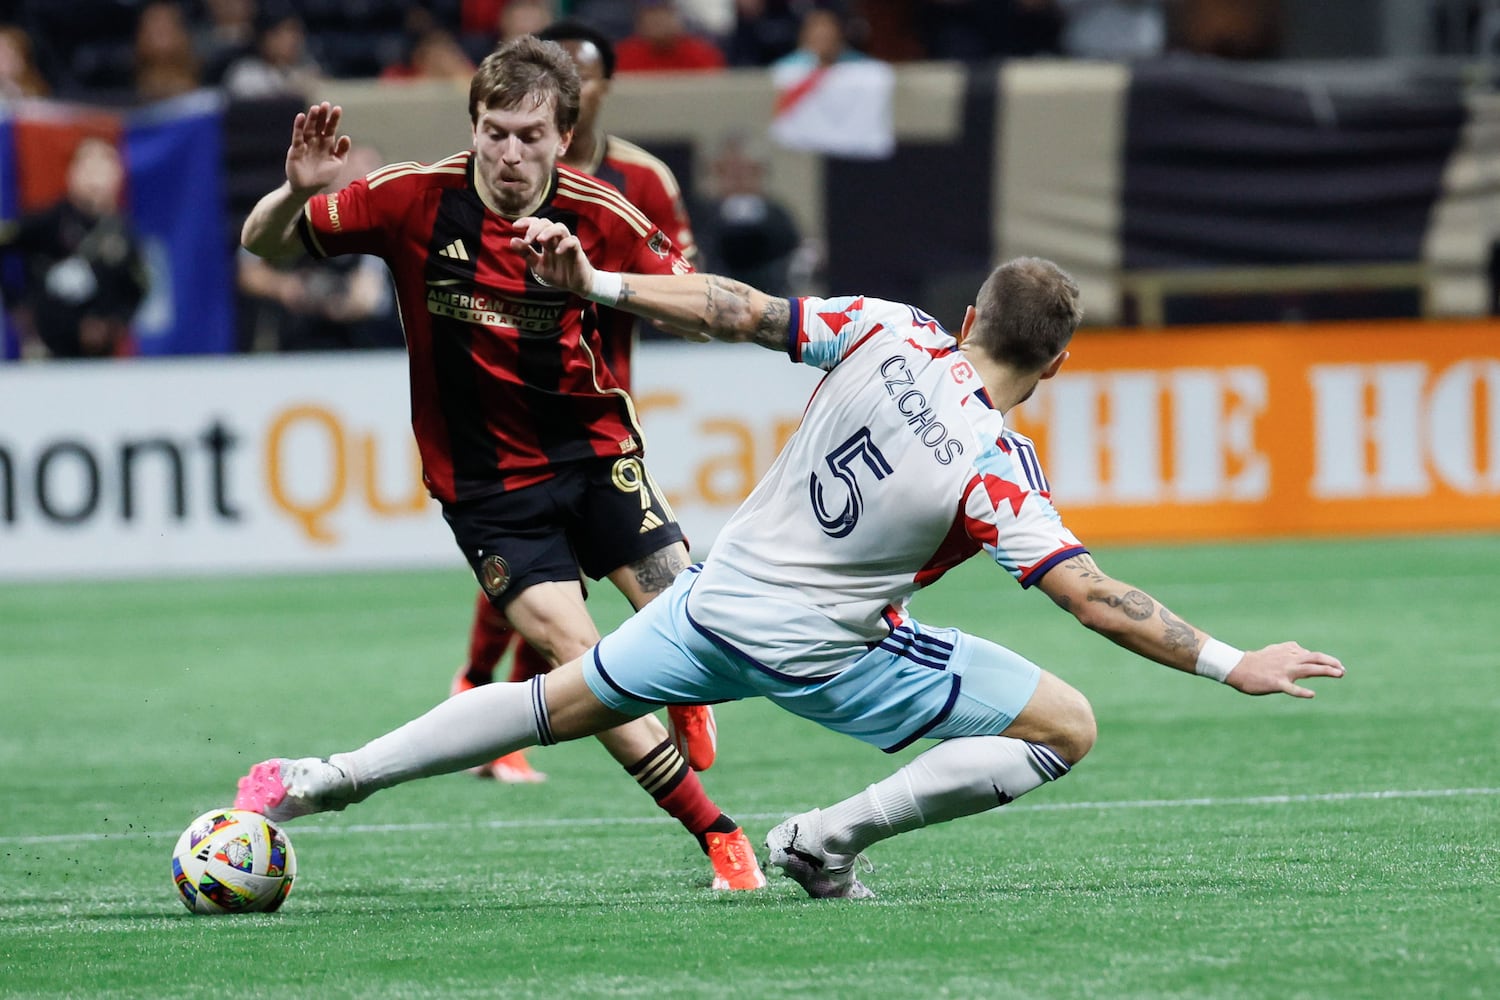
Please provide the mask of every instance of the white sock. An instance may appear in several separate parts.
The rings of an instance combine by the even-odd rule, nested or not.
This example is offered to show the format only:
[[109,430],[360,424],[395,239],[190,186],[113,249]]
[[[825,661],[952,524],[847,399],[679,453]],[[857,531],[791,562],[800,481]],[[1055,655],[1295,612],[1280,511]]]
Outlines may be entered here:
[[470,689],[443,701],[425,714],[353,751],[332,756],[329,761],[346,770],[361,795],[411,780],[477,766],[509,752],[551,740],[542,695],[542,677],[521,683],[494,683]]
[[927,751],[890,776],[843,801],[821,810],[825,851],[851,857],[872,844],[907,831],[996,808],[1068,772],[1069,766],[1047,746],[1001,736],[950,738]]

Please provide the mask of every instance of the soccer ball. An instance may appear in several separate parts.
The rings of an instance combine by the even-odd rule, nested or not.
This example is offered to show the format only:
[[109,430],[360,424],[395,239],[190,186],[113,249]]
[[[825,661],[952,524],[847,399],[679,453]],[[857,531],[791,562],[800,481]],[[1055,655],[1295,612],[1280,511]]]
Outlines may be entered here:
[[172,855],[172,870],[175,886],[188,910],[200,914],[272,912],[281,906],[293,886],[297,861],[290,841],[279,827],[257,812],[222,807],[205,813],[194,820],[178,839]]

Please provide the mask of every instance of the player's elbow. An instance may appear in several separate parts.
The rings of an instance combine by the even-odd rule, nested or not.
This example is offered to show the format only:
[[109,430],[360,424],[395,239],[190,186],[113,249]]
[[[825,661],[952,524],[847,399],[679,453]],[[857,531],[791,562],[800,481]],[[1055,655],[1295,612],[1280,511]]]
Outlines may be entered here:
[[1081,625],[1108,638],[1113,638],[1114,633],[1120,628],[1119,613],[1107,601],[1092,593],[1078,596],[1066,604],[1067,609]]
[[240,245],[246,250],[258,257],[274,261],[291,259],[301,252],[301,245],[294,233],[278,234],[267,227],[252,214],[243,224],[240,235]]
[[285,252],[272,241],[266,239],[264,234],[253,231],[247,222],[240,235],[240,243],[243,248],[258,257],[265,259],[274,260],[286,256]]

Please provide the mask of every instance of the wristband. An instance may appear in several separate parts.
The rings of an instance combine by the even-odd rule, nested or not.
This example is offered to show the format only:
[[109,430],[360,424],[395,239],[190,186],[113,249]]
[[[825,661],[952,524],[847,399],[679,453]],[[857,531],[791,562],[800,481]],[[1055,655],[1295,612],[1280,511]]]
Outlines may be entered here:
[[1239,663],[1244,653],[1240,650],[1214,638],[1208,638],[1198,656],[1194,672],[1201,676],[1209,677],[1221,683],[1225,682],[1229,674]]
[[594,269],[590,287],[583,297],[591,301],[611,307],[616,306],[621,299],[623,288],[623,277],[621,273]]

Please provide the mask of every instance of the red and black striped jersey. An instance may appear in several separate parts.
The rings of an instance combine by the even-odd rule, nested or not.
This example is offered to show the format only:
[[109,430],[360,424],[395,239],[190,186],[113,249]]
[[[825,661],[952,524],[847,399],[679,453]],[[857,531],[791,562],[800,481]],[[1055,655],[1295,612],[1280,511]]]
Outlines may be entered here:
[[[393,275],[409,354],[412,422],[429,491],[449,503],[529,485],[548,479],[556,463],[639,452],[643,445],[632,400],[603,360],[596,311],[591,303],[538,282],[509,246],[515,226],[485,206],[474,187],[471,150],[431,164],[390,164],[334,193],[313,197],[298,224],[302,239],[316,257],[358,252],[384,258]],[[587,174],[559,165],[536,216],[564,223],[577,235],[592,264],[606,270],[661,274],[692,270],[669,237],[612,187]]]
[[[658,158],[640,147],[616,136],[607,135],[602,146],[602,157],[586,171],[616,187],[660,229],[667,234],[684,257],[691,261],[695,258],[696,246],[678,182],[668,166]],[[638,320],[632,314],[600,308],[600,326],[606,361],[622,385],[628,390],[631,385],[631,362]]]

